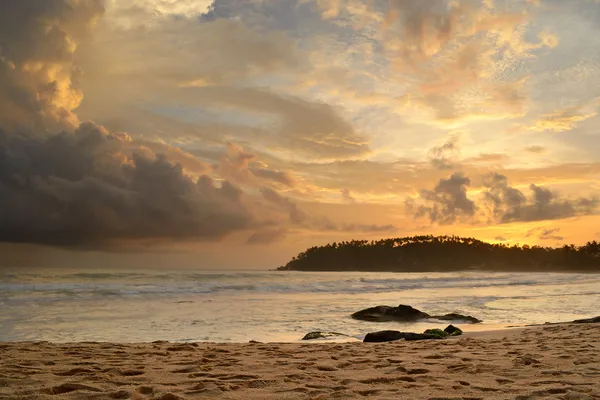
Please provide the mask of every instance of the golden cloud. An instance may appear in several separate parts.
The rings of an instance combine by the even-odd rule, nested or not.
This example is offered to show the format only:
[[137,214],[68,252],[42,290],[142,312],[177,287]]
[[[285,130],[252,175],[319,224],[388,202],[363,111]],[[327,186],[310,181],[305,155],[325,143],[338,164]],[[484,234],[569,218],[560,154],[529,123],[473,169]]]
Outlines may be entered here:
[[562,132],[574,130],[578,125],[578,123],[584,121],[597,115],[596,109],[592,108],[589,106],[576,106],[554,112],[546,115],[536,121],[527,130],[539,132]]
[[80,122],[73,111],[82,101],[82,94],[78,87],[77,82],[80,72],[75,65],[74,59],[78,44],[103,13],[103,1],[97,0],[68,2],[64,1],[52,1],[50,5],[44,1],[37,0],[4,3],[0,15],[0,36],[2,43],[0,50],[0,85],[4,88],[0,92],[0,127],[12,130],[17,128],[36,129],[53,132],[58,132],[65,129],[74,130]]

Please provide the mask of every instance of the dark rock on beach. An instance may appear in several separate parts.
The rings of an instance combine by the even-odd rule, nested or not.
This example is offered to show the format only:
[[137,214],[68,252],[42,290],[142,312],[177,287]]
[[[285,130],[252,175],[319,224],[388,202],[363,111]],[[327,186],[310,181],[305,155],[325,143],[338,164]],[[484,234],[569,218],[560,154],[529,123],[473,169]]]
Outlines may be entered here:
[[443,339],[442,337],[434,334],[421,333],[423,334],[408,332],[404,332],[403,335],[404,340],[410,341],[413,340],[422,340],[439,339]]
[[575,323],[600,323],[600,316],[595,317],[586,319],[582,319],[573,321]]
[[407,340],[420,340],[441,339],[441,337],[436,335],[428,334],[423,334],[408,332],[403,332],[391,330],[387,330],[383,331],[373,332],[367,334],[362,342],[386,342],[400,340],[402,339]]
[[449,313],[451,314],[447,314],[440,316],[431,316],[432,319],[436,319],[446,321],[457,321],[476,324],[474,323],[481,323],[482,321],[474,317],[470,316],[465,316],[460,314],[454,313]]
[[355,319],[374,322],[387,322],[391,321],[406,322],[411,322],[426,319],[435,319],[447,321],[454,321],[466,323],[480,323],[482,321],[474,317],[461,315],[462,314],[452,313],[439,316],[433,316],[407,305],[400,305],[396,307],[381,305],[359,311],[352,314],[351,317]]
[[457,336],[462,335],[463,331],[459,328],[456,327],[452,325],[450,325],[444,329],[444,332],[451,336]]
[[403,333],[399,331],[389,330],[384,330],[386,331],[372,332],[367,334],[362,342],[383,342],[394,341],[398,340],[403,339]]
[[329,338],[338,336],[349,337],[349,336],[342,333],[332,332],[325,332],[317,331],[315,332],[311,332],[306,334],[302,339],[303,340],[311,340]]
[[399,305],[398,307],[384,306],[383,305],[370,308],[353,313],[351,317],[355,319],[361,320],[378,322],[397,321],[404,321],[406,322],[429,318],[429,314],[420,311],[410,306],[404,305]]
[[447,337],[450,334],[440,329],[428,329],[424,331],[424,334],[433,335],[443,338]]

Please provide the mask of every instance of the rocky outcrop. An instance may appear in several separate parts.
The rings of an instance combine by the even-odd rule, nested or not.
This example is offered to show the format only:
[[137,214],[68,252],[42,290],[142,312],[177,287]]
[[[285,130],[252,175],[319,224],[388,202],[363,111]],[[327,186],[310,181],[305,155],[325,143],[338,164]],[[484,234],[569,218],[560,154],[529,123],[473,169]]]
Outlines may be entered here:
[[449,313],[451,314],[447,314],[440,316],[431,316],[432,319],[436,319],[446,321],[453,321],[465,323],[481,323],[482,321],[474,317],[470,316],[465,316],[460,314],[454,313]]
[[368,333],[362,342],[386,342],[400,340],[420,340],[443,339],[450,336],[458,336],[462,334],[462,330],[452,325],[448,325],[444,330],[440,329],[428,329],[422,334],[410,332],[404,332],[392,330],[387,330]]
[[392,330],[383,330],[385,331],[372,332],[367,334],[362,342],[386,342],[400,340],[402,339],[407,340],[422,340],[441,339],[441,337],[436,335],[428,334],[425,333],[423,334],[408,332],[403,332]]
[[420,311],[410,306],[404,305],[399,305],[398,307],[394,307],[381,305],[356,312],[351,315],[352,318],[360,320],[380,322],[395,321],[404,321],[408,322],[429,318],[429,314]]
[[308,340],[323,339],[330,338],[338,336],[346,337],[350,337],[349,336],[341,333],[333,332],[327,332],[317,331],[315,332],[311,332],[306,334],[302,339],[303,340]]
[[439,316],[433,316],[407,305],[400,305],[396,307],[382,305],[373,307],[356,312],[351,315],[353,319],[375,322],[387,322],[391,321],[406,322],[411,322],[426,319],[435,319],[447,321],[452,321],[466,323],[480,323],[482,321],[474,317],[461,315],[462,314],[452,313]]
[[586,319],[582,319],[573,321],[575,323],[600,323],[600,316],[595,317]]
[[398,340],[403,339],[403,333],[399,331],[391,330],[383,330],[385,331],[372,332],[367,334],[362,342],[383,342],[394,341]]
[[447,337],[449,334],[443,330],[439,329],[428,329],[423,333],[425,334],[439,336],[437,337],[443,338]]
[[450,325],[444,329],[444,332],[451,336],[457,336],[462,335],[463,331],[460,329],[452,325]]

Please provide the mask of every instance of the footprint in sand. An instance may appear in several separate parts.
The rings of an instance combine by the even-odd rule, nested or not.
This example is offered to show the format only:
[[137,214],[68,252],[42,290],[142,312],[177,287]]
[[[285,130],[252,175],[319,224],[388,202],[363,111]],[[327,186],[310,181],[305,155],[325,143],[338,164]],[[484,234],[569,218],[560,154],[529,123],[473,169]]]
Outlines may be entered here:
[[97,372],[90,369],[80,368],[75,368],[73,369],[61,372],[55,372],[54,375],[59,376],[71,376],[80,375],[91,374],[95,372]]
[[410,375],[417,375],[426,374],[432,371],[422,368],[416,368],[414,369],[409,369],[406,373]]
[[41,392],[47,394],[54,395],[58,395],[80,390],[84,391],[93,392],[102,392],[102,390],[98,388],[86,385],[75,383],[66,383],[50,388],[41,390]]

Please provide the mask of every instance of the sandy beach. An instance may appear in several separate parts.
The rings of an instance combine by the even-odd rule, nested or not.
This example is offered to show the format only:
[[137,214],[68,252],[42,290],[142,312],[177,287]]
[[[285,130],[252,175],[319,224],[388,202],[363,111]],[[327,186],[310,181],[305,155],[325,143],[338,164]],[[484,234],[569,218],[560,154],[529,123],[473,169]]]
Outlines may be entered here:
[[364,399],[532,399],[547,398],[571,400],[600,399],[600,324],[561,324],[509,330],[474,333],[452,339],[421,341],[399,341],[384,343],[248,343],[244,344],[178,343],[161,342],[138,344],[92,343],[0,343],[0,399],[151,399],[160,400],[195,399]]

